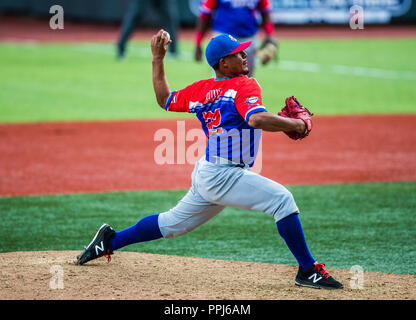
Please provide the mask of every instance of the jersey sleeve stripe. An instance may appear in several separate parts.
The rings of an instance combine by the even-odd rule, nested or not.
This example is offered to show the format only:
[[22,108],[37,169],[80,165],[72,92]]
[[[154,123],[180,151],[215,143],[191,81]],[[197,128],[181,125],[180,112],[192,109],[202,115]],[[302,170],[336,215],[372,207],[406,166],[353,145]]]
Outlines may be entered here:
[[169,111],[168,108],[172,100],[173,96],[174,95],[176,91],[172,91],[169,97],[166,102],[164,109],[167,111]]
[[247,113],[245,115],[245,121],[248,122],[249,117],[253,114],[259,112],[265,112],[268,110],[263,106],[258,106],[256,107],[255,107],[247,111]]

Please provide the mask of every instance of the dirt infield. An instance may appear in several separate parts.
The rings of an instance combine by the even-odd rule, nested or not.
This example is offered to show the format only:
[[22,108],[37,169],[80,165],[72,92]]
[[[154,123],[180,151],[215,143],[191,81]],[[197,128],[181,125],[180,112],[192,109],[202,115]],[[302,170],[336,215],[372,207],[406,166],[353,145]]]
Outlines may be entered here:
[[336,291],[319,290],[294,286],[297,267],[262,263],[253,263],[139,253],[117,252],[109,265],[104,257],[83,266],[74,265],[73,261],[79,252],[75,251],[47,251],[45,252],[25,252],[0,254],[0,268],[2,276],[0,283],[0,299],[44,300],[67,299],[106,300],[114,299],[127,300],[245,300],[314,300],[318,299],[339,300],[416,300],[416,276],[364,272],[362,284],[353,280],[354,275],[348,270],[327,270],[344,283],[344,289]]
[[[93,192],[147,190],[186,189],[190,187],[190,177],[193,167],[192,159],[185,154],[195,142],[191,141],[184,142],[184,148],[177,149],[181,134],[177,123],[184,128],[183,135],[191,129],[200,128],[198,120],[164,120],[148,121],[59,123],[0,124],[0,196],[7,196]],[[285,185],[306,184],[416,181],[416,131],[412,129],[416,120],[416,115],[387,115],[383,116],[372,116],[316,117],[312,134],[303,141],[292,141],[283,134],[264,133],[261,164],[261,174]],[[155,134],[161,129],[171,132],[175,145],[172,164],[159,165],[155,160],[158,148],[165,141],[155,141]]]

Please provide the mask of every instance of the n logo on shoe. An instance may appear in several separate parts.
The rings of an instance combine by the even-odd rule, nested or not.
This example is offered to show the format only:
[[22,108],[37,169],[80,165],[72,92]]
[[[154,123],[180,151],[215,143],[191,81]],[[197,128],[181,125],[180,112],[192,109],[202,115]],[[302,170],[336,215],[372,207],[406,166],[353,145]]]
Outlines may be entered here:
[[101,247],[97,245],[95,247],[96,255],[99,255],[98,250],[101,250],[99,251],[104,252],[104,245],[102,240],[101,242]]
[[[313,278],[312,282],[315,283],[323,278],[316,273],[315,273],[313,274],[308,278],[309,280]],[[317,278],[318,277],[320,278]]]

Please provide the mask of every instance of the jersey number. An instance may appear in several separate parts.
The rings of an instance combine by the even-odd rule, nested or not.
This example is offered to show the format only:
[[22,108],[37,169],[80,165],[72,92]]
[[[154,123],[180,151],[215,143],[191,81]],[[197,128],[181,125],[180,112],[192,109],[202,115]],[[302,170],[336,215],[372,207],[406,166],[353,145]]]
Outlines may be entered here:
[[208,130],[208,135],[210,136],[216,134],[221,134],[222,132],[222,128],[217,128],[220,126],[221,120],[221,116],[220,109],[218,108],[212,113],[211,111],[205,112],[203,112],[203,116]]

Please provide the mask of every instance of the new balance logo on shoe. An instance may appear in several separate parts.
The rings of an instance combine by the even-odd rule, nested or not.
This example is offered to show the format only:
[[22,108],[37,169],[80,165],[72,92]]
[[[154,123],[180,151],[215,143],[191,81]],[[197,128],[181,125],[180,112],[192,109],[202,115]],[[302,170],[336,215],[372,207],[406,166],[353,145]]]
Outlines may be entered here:
[[90,243],[81,254],[77,257],[76,264],[80,265],[84,264],[89,261],[103,256],[107,257],[108,263],[111,259],[110,255],[114,253],[111,249],[111,241],[114,237],[116,233],[108,224],[103,224],[100,228],[95,235],[93,239]]
[[104,244],[102,240],[101,242],[101,247],[97,245],[95,245],[95,247],[96,255],[98,256],[99,254],[98,250],[101,250],[99,251],[104,252]]
[[313,274],[309,277],[307,278],[310,280],[313,278],[312,282],[315,283],[322,279],[322,276],[320,276],[316,273]]
[[295,279],[295,284],[299,286],[303,286],[308,287],[319,289],[342,289],[343,285],[332,277],[329,274],[325,269],[325,264],[322,263],[318,264],[316,263],[311,269],[306,270],[299,266],[298,272]]

